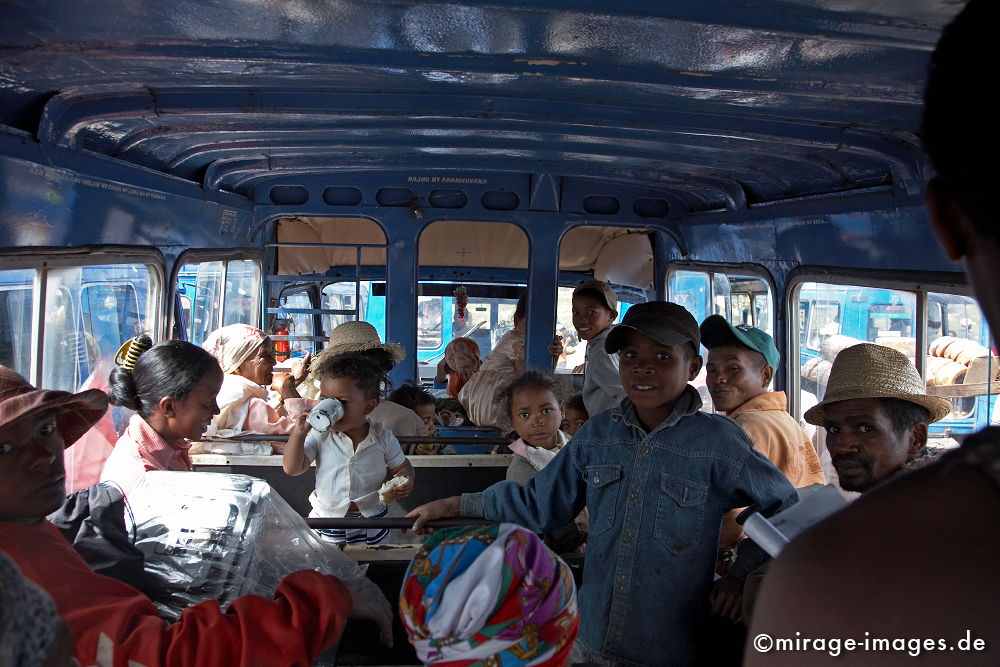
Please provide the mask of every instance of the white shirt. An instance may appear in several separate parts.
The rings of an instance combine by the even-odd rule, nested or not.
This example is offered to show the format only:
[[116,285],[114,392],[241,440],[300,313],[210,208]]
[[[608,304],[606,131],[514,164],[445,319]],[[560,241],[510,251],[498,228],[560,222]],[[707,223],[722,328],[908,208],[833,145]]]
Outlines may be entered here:
[[[367,417],[370,427],[368,436],[359,443],[356,451],[350,438],[343,433],[332,431],[321,434],[312,429],[307,436],[304,445],[305,456],[310,462],[316,461],[316,488],[310,498],[313,508],[310,517],[344,517],[352,501],[357,501],[367,494],[378,490],[386,479],[387,471],[401,465],[407,460],[394,434],[379,421],[374,421]],[[384,508],[377,493],[356,503],[364,516],[372,516]]]

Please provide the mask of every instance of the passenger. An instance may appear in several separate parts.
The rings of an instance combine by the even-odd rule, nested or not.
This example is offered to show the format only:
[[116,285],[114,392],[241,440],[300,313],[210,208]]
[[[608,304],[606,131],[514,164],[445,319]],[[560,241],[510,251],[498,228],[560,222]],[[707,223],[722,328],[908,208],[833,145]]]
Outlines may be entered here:
[[503,405],[519,438],[509,445],[513,458],[507,470],[506,479],[520,483],[526,482],[551,461],[569,439],[559,428],[562,419],[557,394],[559,387],[558,381],[549,375],[534,371],[524,372],[498,393],[497,401]]
[[574,289],[572,300],[573,323],[581,340],[587,342],[584,373],[583,399],[588,415],[594,415],[617,406],[625,394],[618,371],[618,359],[605,351],[604,345],[614,321],[617,317],[618,298],[608,284],[600,281],[594,281],[580,285]]
[[399,599],[400,617],[420,660],[426,665],[543,665],[560,666],[567,663],[579,626],[575,584],[569,567],[534,534],[512,524],[443,529],[431,537],[419,549],[407,569]]
[[[821,464],[808,436],[798,423],[787,411],[786,397],[784,391],[767,391],[781,358],[772,337],[761,329],[746,325],[734,326],[720,315],[711,315],[700,326],[702,344],[708,349],[706,368],[706,384],[716,409],[735,420],[749,436],[755,448],[783,472],[794,487],[800,488],[814,484],[826,484],[826,479]],[[732,548],[744,535],[736,520],[738,509],[727,514],[723,522],[720,540],[720,548]]]
[[584,404],[582,394],[578,393],[573,395],[570,399],[566,401],[563,411],[563,419],[561,425],[561,430],[568,435],[572,437],[589,418],[589,415]]
[[[472,422],[480,426],[497,427],[503,432],[511,431],[509,415],[495,400],[496,395],[519,374],[524,370],[524,339],[527,310],[527,294],[522,294],[517,303],[513,315],[514,328],[503,336],[483,362],[480,368],[462,388],[458,396]],[[547,349],[554,359],[560,355],[563,347],[554,340]]]
[[[394,390],[390,397],[392,401],[414,411],[423,421],[426,430],[421,435],[436,437],[435,423],[437,419],[437,401],[430,393],[409,381]],[[428,444],[411,445],[405,453],[416,455],[439,454],[454,454],[456,450],[450,445]]]
[[223,375],[215,358],[202,348],[185,341],[165,340],[151,347],[152,342],[147,336],[141,336],[129,342],[131,353],[123,364],[110,372],[109,395],[112,405],[122,406],[135,411],[104,466],[100,480],[115,482],[127,497],[147,470],[191,471],[190,440],[199,440],[219,410],[216,399],[223,382]]
[[444,389],[449,397],[457,399],[461,389],[479,369],[482,363],[478,344],[470,338],[458,337],[449,342],[445,349],[444,356],[438,364],[434,382],[434,389]]
[[[871,490],[842,511],[795,539],[774,563],[760,597],[751,633],[769,633],[773,636],[943,638],[947,646],[942,652],[926,650],[919,657],[926,662],[997,665],[1000,642],[1000,579],[996,573],[994,532],[1000,507],[1000,431],[993,426],[966,438],[960,448],[943,456],[934,463]],[[921,134],[937,175],[928,185],[927,202],[932,225],[949,258],[962,261],[992,331],[1000,331],[1000,283],[995,272],[1000,260],[1000,231],[996,225],[994,156],[1000,151],[1000,142],[994,130],[996,91],[995,27],[1000,21],[1000,4],[987,0],[972,0],[944,33],[931,59]],[[802,664],[801,653],[761,653],[747,648],[747,665]],[[857,663],[893,658],[896,663],[910,662],[912,653],[876,654],[855,651],[830,660],[844,665],[850,657]],[[811,663],[823,654],[812,652]]]
[[[328,346],[318,354],[313,366],[315,370],[328,359],[341,355],[352,353],[359,353],[367,357],[379,366],[383,375],[391,371],[397,363],[405,359],[405,350],[396,343],[382,343],[376,330],[371,324],[361,321],[350,321],[338,325],[331,333]],[[369,417],[380,422],[397,437],[414,437],[424,435],[426,431],[424,421],[414,411],[391,400],[381,400]],[[319,374],[314,371],[306,381],[308,395],[316,397],[321,395]],[[383,382],[389,382],[386,377]]]
[[[294,418],[299,414],[306,413],[316,405],[317,401],[301,398],[295,388],[298,379],[289,373],[274,374],[273,369],[276,364],[271,340],[263,331],[244,324],[232,324],[211,332],[201,346],[218,361],[224,374],[222,386],[217,399],[220,412],[213,420],[206,432],[209,436],[230,437],[243,432],[270,434],[290,432],[295,424]],[[277,396],[269,397],[268,386],[275,390]]]
[[36,584],[24,577],[17,566],[4,554],[0,551],[0,665],[23,667],[81,667],[74,657],[73,639],[67,624],[58,614],[50,596]]
[[842,350],[833,363],[823,400],[804,414],[805,421],[826,429],[826,443],[842,488],[848,491],[865,492],[877,485],[931,462],[934,457],[927,447],[928,424],[946,417],[953,407],[948,399],[926,395],[925,384],[916,369],[906,356],[896,350],[875,344],[865,343]]
[[[730,419],[700,412],[700,397],[687,383],[701,370],[699,326],[682,306],[661,302],[634,305],[604,343],[607,353],[620,352],[620,375],[627,397],[618,407],[591,418],[553,460],[525,485],[502,481],[483,492],[435,501],[412,510],[415,531],[423,531],[427,520],[460,515],[515,522],[538,533],[568,524],[585,505],[589,509],[590,524],[581,601],[584,612],[573,661],[594,663],[687,664],[698,659],[700,635],[709,612],[720,521],[727,510],[753,502],[769,513],[794,501],[794,490],[782,473],[755,450],[746,435]],[[764,560],[763,552],[748,540],[741,542],[739,559],[725,576],[741,578]]]
[[205,601],[184,611],[176,623],[166,626],[147,597],[128,585],[93,572],[45,516],[59,507],[65,498],[63,451],[96,422],[108,409],[105,393],[93,389],[77,394],[36,389],[10,368],[0,367],[0,496],[0,550],[8,555],[27,577],[49,593],[59,614],[67,621],[75,641],[75,656],[84,665],[116,665],[140,664],[149,667],[184,664],[242,665],[279,665],[308,664],[337,641],[352,605],[350,592],[343,582],[314,571],[300,571],[286,577],[277,587],[274,601],[256,595],[237,598],[223,614],[216,601]]
[[[408,496],[413,488],[414,470],[392,432],[370,416],[379,400],[385,377],[380,367],[362,354],[343,354],[320,359],[317,369],[323,398],[336,398],[343,405],[344,415],[324,433],[315,432],[306,420],[306,415],[300,415],[287,443],[283,458],[283,468],[286,474],[296,476],[306,471],[312,462],[316,462],[316,487],[309,497],[312,508],[310,517],[380,518],[388,515],[388,507],[380,498],[379,489],[388,478],[403,477],[406,481],[390,490],[394,500]],[[324,539],[339,544],[355,543],[380,544],[387,541],[388,529],[323,529],[317,531]]]

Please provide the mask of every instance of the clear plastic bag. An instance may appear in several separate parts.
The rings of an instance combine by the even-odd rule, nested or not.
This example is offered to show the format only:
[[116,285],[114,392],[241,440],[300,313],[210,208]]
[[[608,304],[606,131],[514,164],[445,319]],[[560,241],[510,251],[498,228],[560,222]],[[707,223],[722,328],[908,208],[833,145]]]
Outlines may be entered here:
[[170,621],[176,620],[186,607],[208,599],[218,600],[223,608],[239,596],[253,594],[271,597],[282,578],[296,570],[311,569],[343,579],[363,578],[365,570],[337,548],[320,540],[304,521],[266,482],[249,476],[217,473],[152,471],[145,474],[128,499],[137,535],[136,546],[144,553],[146,573],[151,581],[150,596],[162,617]]

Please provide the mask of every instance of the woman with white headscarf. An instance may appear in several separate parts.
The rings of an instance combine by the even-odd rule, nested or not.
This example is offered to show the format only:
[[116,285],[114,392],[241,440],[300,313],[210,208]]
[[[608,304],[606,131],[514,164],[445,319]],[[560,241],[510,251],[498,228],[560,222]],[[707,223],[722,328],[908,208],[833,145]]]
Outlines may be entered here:
[[[217,398],[220,411],[209,426],[206,435],[220,437],[231,437],[243,432],[251,432],[268,434],[289,433],[295,425],[295,416],[312,409],[319,401],[301,398],[295,387],[299,380],[288,373],[273,374],[273,369],[276,363],[272,340],[262,330],[243,324],[234,324],[217,329],[210,334],[201,346],[217,359],[224,373],[223,383]],[[269,387],[273,390],[269,397]]]

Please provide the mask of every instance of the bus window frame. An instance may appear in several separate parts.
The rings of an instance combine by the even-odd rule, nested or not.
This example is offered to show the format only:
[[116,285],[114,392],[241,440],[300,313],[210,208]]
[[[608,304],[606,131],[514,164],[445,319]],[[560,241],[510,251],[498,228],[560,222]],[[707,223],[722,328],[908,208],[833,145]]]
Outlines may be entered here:
[[[669,285],[672,274],[676,271],[692,271],[752,277],[761,279],[768,285],[771,297],[770,312],[771,319],[770,326],[772,331],[778,332],[779,314],[780,301],[775,281],[771,273],[764,265],[752,263],[712,262],[680,260],[671,260],[667,264],[662,283],[666,297],[669,301]],[[711,292],[709,296],[709,306],[714,308],[714,282],[709,279],[709,285]],[[758,293],[753,292],[751,296],[751,304]]]
[[[208,262],[223,262],[223,271],[220,277],[220,283],[223,287],[223,297],[227,269],[226,264],[230,261],[250,260],[257,262],[260,279],[258,287],[258,307],[256,315],[257,321],[246,323],[258,328],[263,316],[264,302],[264,272],[261,252],[257,248],[243,247],[224,249],[193,248],[185,250],[176,259],[171,271],[169,284],[165,286],[164,298],[170,300],[165,319],[170,320],[164,330],[173,332],[178,331],[184,335],[184,341],[188,339],[186,328],[181,328],[179,299],[175,299],[178,278],[182,267],[189,264],[198,264]],[[219,313],[220,322],[224,320],[225,315],[221,307]]]
[[53,269],[122,264],[137,264],[149,267],[159,282],[159,291],[151,290],[148,297],[153,302],[146,307],[153,315],[154,321],[150,331],[156,340],[164,338],[168,330],[164,313],[164,304],[169,297],[170,284],[164,279],[167,274],[165,258],[158,248],[115,245],[88,245],[70,248],[46,246],[40,247],[8,249],[0,253],[0,270],[35,269],[32,297],[32,309],[33,337],[30,348],[31,365],[28,380],[37,386],[43,374],[46,307],[42,303],[47,291],[47,280],[48,270]]
[[854,270],[834,267],[800,266],[789,272],[784,283],[781,305],[785,321],[791,327],[784,337],[784,359],[796,359],[795,371],[786,361],[784,373],[788,410],[795,419],[801,416],[800,394],[801,386],[798,364],[801,352],[797,315],[794,323],[787,317],[787,313],[798,312],[798,290],[803,283],[821,283],[851,287],[881,288],[915,293],[914,332],[917,344],[915,365],[922,378],[926,381],[925,352],[927,333],[926,321],[927,293],[932,292],[975,297],[963,273],[933,272],[915,272],[884,270]]

